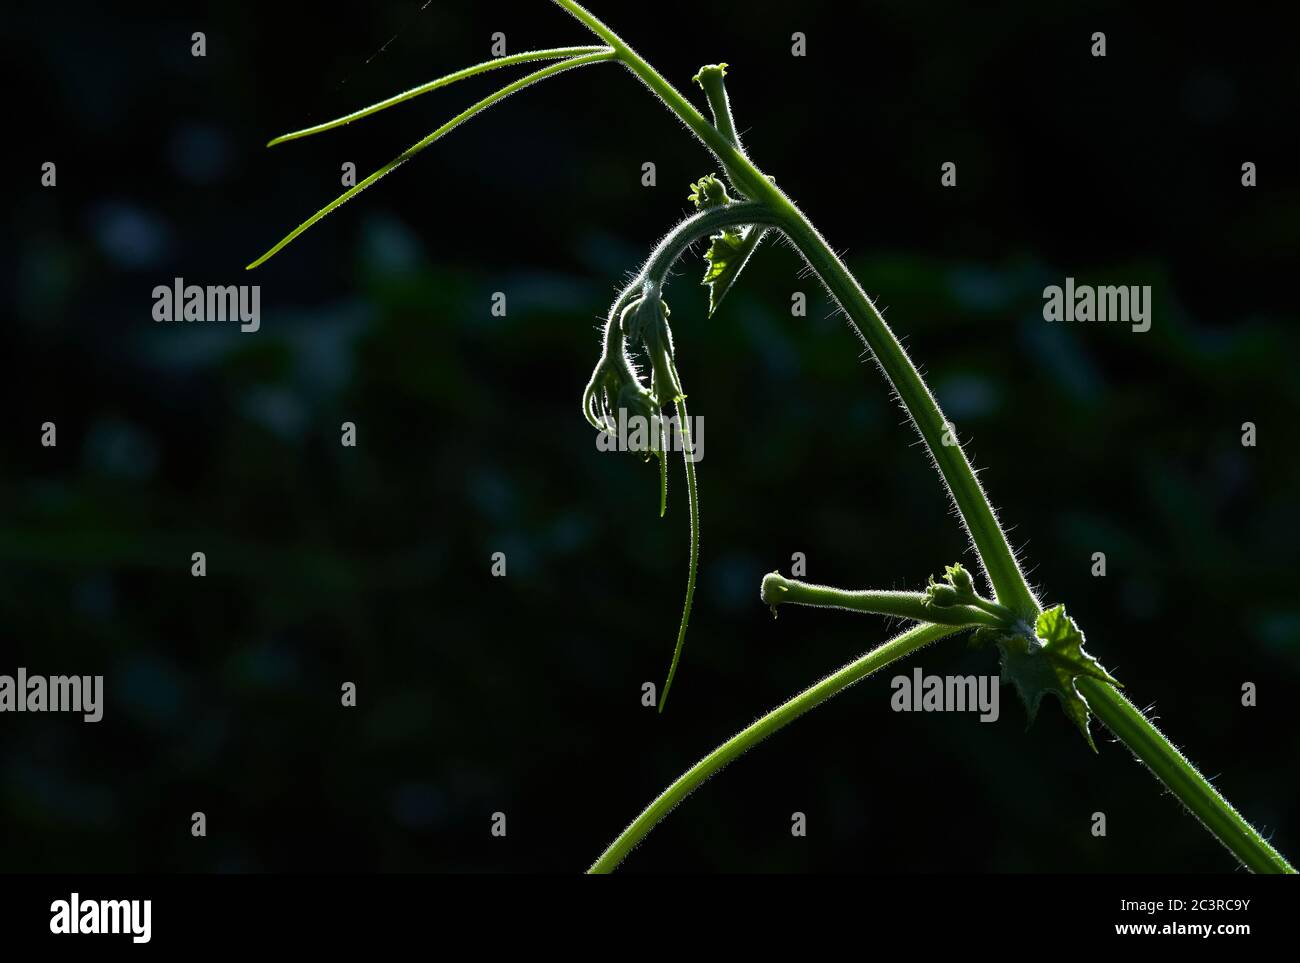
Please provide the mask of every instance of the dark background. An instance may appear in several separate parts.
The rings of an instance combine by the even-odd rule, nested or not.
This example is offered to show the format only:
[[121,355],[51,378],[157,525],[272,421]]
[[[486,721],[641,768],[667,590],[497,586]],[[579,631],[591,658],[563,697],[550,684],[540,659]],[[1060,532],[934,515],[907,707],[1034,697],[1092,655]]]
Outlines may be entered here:
[[[879,375],[789,247],[766,245],[713,320],[689,263],[670,291],[682,378],[705,425],[702,570],[692,630],[667,714],[640,706],[641,683],[663,681],[677,625],[688,552],[684,492],[675,463],[667,519],[656,518],[656,473],[631,455],[598,454],[577,402],[597,355],[600,318],[618,283],[687,207],[688,183],[714,168],[701,146],[621,67],[587,67],[510,98],[334,214],[251,276],[242,266],[339,191],[342,162],[370,171],[524,67],[436,92],[342,131],[264,151],[268,137],[341,114],[490,55],[491,33],[505,32],[509,51],[596,41],[548,3],[458,1],[317,7],[239,3],[19,5],[10,24],[14,98],[29,111],[10,143],[0,459],[0,672],[105,674],[105,719],[7,714],[0,719],[0,869],[579,871],[665,785],[724,737],[894,630],[869,617],[790,609],[775,623],[756,597],[761,575],[806,552],[809,579],[854,587],[917,587],[949,561],[974,562],[937,479]],[[1295,258],[1300,197],[1287,132],[1298,112],[1293,32],[1239,4],[1212,17],[1119,5],[805,3],[595,4],[597,10],[683,91],[700,64],[726,60],[736,118],[753,156],[811,216],[880,304],[952,417],[1046,600],[1067,602],[1095,653],[1242,811],[1294,858],[1300,847],[1295,768],[1300,662]],[[1234,861],[1108,736],[1095,757],[1050,701],[1032,728],[1008,688],[999,721],[889,711],[888,671],[833,700],[713,779],[663,823],[625,865],[629,871],[1231,871]],[[1041,290],[1070,274],[1082,282],[1152,284],[1153,329],[1044,323]],[[261,284],[262,330],[152,322],[152,288],[179,276],[198,284]],[[996,672],[958,638],[915,660],[929,672]],[[342,681],[358,683],[360,708],[339,707]],[[958,163],[958,189],[939,187],[940,164]],[[358,448],[339,447],[341,421],[358,424]],[[808,318],[788,316],[794,290],[809,294]],[[58,448],[39,446],[41,422],[58,423]],[[490,813],[508,813],[508,838],[490,837]],[[508,293],[508,317],[489,315],[491,292]],[[1107,32],[1107,58],[1089,56],[1092,31]],[[58,163],[58,187],[39,186],[43,161]],[[1242,682],[1258,684],[1258,708],[1240,707]],[[489,576],[492,552],[507,552],[507,578]],[[1240,186],[1242,162],[1258,164],[1259,187]],[[791,32],[807,33],[808,57],[790,56]],[[808,838],[788,832],[794,810],[808,814]],[[208,553],[207,579],[188,574],[196,550]],[[189,835],[194,810],[207,813],[207,839]],[[190,57],[193,31],[207,33],[207,58]],[[642,162],[657,163],[658,187],[640,186]],[[1258,425],[1258,447],[1241,446],[1242,422]],[[1108,814],[1107,838],[1088,832],[1096,810]],[[1107,577],[1089,575],[1095,551],[1108,554]]]

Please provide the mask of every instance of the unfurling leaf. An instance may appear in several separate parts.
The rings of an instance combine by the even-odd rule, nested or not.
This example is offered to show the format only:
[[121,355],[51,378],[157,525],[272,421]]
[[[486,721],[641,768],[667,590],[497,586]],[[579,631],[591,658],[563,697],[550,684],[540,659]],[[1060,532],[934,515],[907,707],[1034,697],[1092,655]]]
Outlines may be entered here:
[[936,583],[931,576],[925,594],[925,603],[936,608],[945,608],[960,604],[969,604],[978,600],[973,581],[968,571],[959,563],[945,567],[945,583]]
[[946,608],[961,604],[963,600],[956,588],[950,584],[936,583],[931,577],[925,592],[925,604],[937,608]]
[[711,244],[705,256],[707,265],[702,283],[710,287],[709,317],[716,311],[722,300],[737,278],[765,234],[766,227],[758,225],[750,225],[736,230],[726,229],[711,238]]
[[732,198],[728,195],[725,185],[713,173],[705,176],[696,182],[691,184],[691,192],[688,197],[698,211],[725,205],[732,202]]
[[959,563],[945,566],[945,579],[964,599],[975,596],[974,583],[970,573]]
[[1067,615],[1063,604],[1040,613],[1035,626],[1035,639],[1012,633],[998,633],[995,639],[1001,653],[1002,679],[1013,683],[1025,705],[1031,724],[1045,694],[1050,692],[1059,700],[1066,714],[1077,726],[1095,752],[1096,747],[1089,729],[1090,707],[1074,685],[1078,676],[1085,676],[1116,685],[1120,685],[1096,660],[1083,649],[1084,635]]

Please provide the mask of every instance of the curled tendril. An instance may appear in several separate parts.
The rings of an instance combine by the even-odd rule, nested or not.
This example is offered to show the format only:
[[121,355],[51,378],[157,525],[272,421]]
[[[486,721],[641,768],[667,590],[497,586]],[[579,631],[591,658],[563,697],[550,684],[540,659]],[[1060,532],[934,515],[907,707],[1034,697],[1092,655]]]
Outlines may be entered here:
[[[653,250],[642,268],[614,302],[606,321],[602,354],[582,396],[583,417],[598,431],[618,437],[620,411],[645,418],[650,428],[650,443],[641,450],[659,460],[660,517],[666,514],[668,431],[663,409],[670,408],[675,415],[680,447],[683,453],[690,528],[688,578],[680,625],[666,680],[657,706],[663,712],[680,661],[692,609],[699,559],[699,502],[695,468],[698,439],[692,437],[686,398],[676,366],[669,307],[661,298],[661,289],[674,264],[694,242],[739,225],[747,225],[742,256],[710,259],[710,315],[745,263],[771,220],[770,208],[758,202],[733,202],[720,178],[709,174],[693,184],[690,198],[698,212],[678,224]],[[629,353],[629,348],[648,364],[648,384]]]
[[636,368],[627,352],[621,322],[612,318],[607,325],[603,352],[583,393],[582,408],[585,419],[599,431],[615,433],[618,411],[623,408],[630,414],[639,415],[653,422],[659,418],[659,408],[650,392],[642,384]]

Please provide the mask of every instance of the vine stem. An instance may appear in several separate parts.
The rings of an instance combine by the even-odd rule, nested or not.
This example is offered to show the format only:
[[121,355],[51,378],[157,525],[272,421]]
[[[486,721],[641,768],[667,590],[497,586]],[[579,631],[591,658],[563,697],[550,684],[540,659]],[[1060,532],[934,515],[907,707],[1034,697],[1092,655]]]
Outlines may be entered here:
[[770,184],[768,203],[773,207],[781,227],[845,313],[862,342],[868,346],[923,439],[954,500],[987,574],[997,601],[1032,623],[1041,608],[1027,583],[992,508],[951,426],[910,358],[860,285],[809,221],[785,195]]
[[926,604],[926,594],[919,592],[880,590],[851,591],[784,578],[776,571],[764,577],[761,588],[761,600],[771,607],[774,615],[779,604],[791,604],[838,609],[959,627],[1003,627],[1003,621],[997,617],[972,606],[958,605],[939,607]]
[[1160,731],[1123,694],[1107,683],[1081,676],[1075,685],[1096,715],[1152,772],[1244,866],[1256,873],[1295,873],[1293,866],[1264,838]]
[[[625,65],[715,154],[748,199],[768,204],[778,227],[788,236],[845,314],[861,340],[870,349],[925,442],[972,539],[998,602],[1032,625],[1042,607],[1026,581],[994,511],[965,454],[927,385],[884,319],[840,258],[796,205],[681,94],[619,36],[574,0],[554,0],[613,48],[615,58]],[[1077,686],[1101,720],[1242,864],[1258,871],[1295,872],[1292,866],[1229,803],[1140,711],[1111,685],[1081,677]],[[616,845],[640,825],[646,833],[668,809],[649,819],[656,807],[689,776],[720,753],[727,753],[722,765],[771,732],[761,728],[771,714],[734,737],[681,778],[616,840]],[[780,722],[777,728],[818,703],[814,702]],[[815,690],[816,686],[777,710],[777,714]],[[698,783],[692,782],[673,804]]]
[[612,871],[628,854],[671,810],[700,785],[746,751],[810,710],[882,668],[905,657],[931,643],[960,631],[960,627],[928,624],[912,628],[851,662],[768,713],[711,752],[675,781],[638,816],[610,845],[589,869],[589,873],[607,873]]

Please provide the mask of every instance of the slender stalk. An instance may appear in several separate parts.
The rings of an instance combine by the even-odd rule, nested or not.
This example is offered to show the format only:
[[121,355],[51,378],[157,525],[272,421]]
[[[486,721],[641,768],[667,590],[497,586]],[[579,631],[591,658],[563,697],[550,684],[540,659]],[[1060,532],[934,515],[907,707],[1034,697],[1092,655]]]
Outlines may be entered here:
[[834,608],[857,612],[956,626],[983,626],[1004,627],[1005,621],[974,607],[962,605],[939,607],[926,604],[924,593],[916,592],[876,590],[852,591],[787,579],[774,571],[763,579],[760,598],[776,612],[777,605],[788,604]]
[[715,128],[739,151],[744,152],[735,126],[728,95],[723,80],[726,65],[711,65],[700,72],[695,78],[704,92],[712,113]]
[[1109,684],[1081,676],[1075,683],[1092,710],[1106,725],[1153,773],[1241,863],[1254,872],[1269,873],[1296,873],[1295,869],[1271,844],[1260,835],[1195,767],[1125,696]]
[[[723,136],[741,155],[746,154],[736,129],[724,80],[726,64],[704,66],[694,78],[704,92],[712,114],[714,126]],[[736,174],[724,163],[724,170],[730,184],[736,191],[741,192]]]
[[593,46],[575,46],[531,51],[499,57],[452,73],[428,82],[336,119],[279,136],[268,142],[268,147],[310,136],[346,125],[378,112],[427,93],[483,73],[523,63],[552,59],[565,59],[593,53],[608,52],[608,48]]
[[838,670],[771,711],[708,754],[673,783],[640,814],[610,845],[589,869],[589,873],[610,873],[646,835],[676,806],[700,785],[742,754],[802,715],[864,678],[933,642],[962,630],[953,626],[927,624],[911,628]]
[[247,266],[246,270],[255,269],[272,257],[306,230],[336,209],[411,159],[439,139],[479,113],[518,91],[564,71],[591,64],[610,61],[615,58],[615,53],[602,49],[598,52],[568,59],[534,72],[502,88],[473,105],[406,150],[398,157],[367,177],[308,218],[261,256]]
[[699,552],[699,502],[694,460],[695,456],[694,445],[691,439],[688,413],[684,394],[674,400],[683,442],[683,457],[687,482],[690,522],[688,581],[683,611],[678,634],[666,681],[659,702],[658,709],[661,714],[664,710],[681,655],[690,618],[696,586]]

